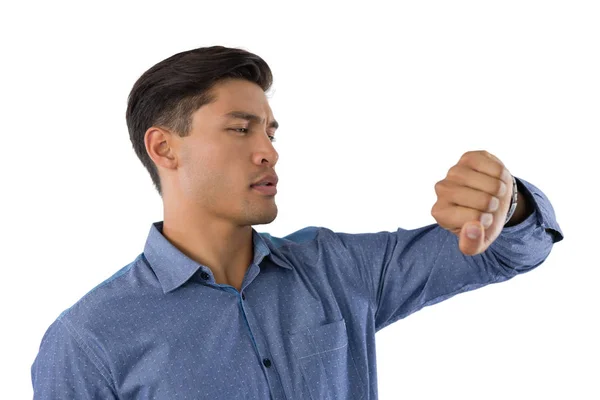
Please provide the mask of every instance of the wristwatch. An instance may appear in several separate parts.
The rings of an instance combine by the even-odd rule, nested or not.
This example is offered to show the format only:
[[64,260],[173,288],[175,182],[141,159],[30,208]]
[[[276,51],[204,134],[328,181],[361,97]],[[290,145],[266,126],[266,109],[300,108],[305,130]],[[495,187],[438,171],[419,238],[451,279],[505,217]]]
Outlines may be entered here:
[[515,211],[517,206],[518,194],[518,189],[516,180],[514,176],[512,176],[513,184],[513,192],[510,207],[505,221],[505,225],[506,225],[513,215]]

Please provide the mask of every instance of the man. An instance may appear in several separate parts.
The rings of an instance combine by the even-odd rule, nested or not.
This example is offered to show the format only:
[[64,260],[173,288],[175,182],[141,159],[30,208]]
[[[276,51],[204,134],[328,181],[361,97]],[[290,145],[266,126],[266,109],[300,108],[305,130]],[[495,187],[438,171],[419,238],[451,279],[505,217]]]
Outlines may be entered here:
[[150,174],[164,204],[164,220],[152,224],[143,253],[62,313],[46,332],[31,370],[35,399],[377,399],[375,332],[417,310],[465,291],[512,278],[543,263],[555,242],[564,238],[549,200],[538,188],[522,179],[515,179],[499,159],[484,151],[466,152],[435,187],[438,198],[431,211],[438,224],[410,230],[364,234],[337,233],[325,228],[308,227],[281,238],[255,231],[252,226],[272,222],[278,213],[276,203],[278,154],[272,144],[278,126],[265,95],[273,79],[268,65],[259,57],[243,50],[214,46],[179,53],[153,66],[138,79],[129,96],[126,118],[134,150]]

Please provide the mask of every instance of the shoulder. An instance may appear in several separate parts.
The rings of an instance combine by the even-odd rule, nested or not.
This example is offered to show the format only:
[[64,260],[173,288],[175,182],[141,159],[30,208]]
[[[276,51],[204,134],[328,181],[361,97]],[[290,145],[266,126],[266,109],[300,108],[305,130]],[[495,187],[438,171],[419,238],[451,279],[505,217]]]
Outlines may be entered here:
[[317,226],[308,226],[281,237],[275,236],[269,233],[263,232],[259,232],[263,239],[268,240],[275,248],[282,248],[290,246],[309,246],[313,244],[326,242],[330,243],[339,242],[340,244],[338,234],[329,228]]
[[263,239],[267,240],[277,248],[280,248],[291,245],[299,245],[308,243],[315,240],[321,230],[325,229],[325,228],[313,226],[309,226],[293,232],[283,237],[278,237],[266,232],[259,232]]
[[287,254],[313,256],[321,253],[326,250],[331,250],[338,246],[342,246],[343,244],[332,230],[328,228],[315,226],[308,226],[281,237],[264,232],[258,234],[267,242],[271,250],[279,254]]
[[[139,255],[134,261],[123,267],[89,291],[57,317],[47,329],[41,341],[39,351],[31,370],[34,387],[41,391],[49,390],[59,381],[71,382],[73,390],[83,389],[81,378],[92,379],[101,387],[111,387],[110,373],[104,343],[117,343],[114,331],[123,322],[122,311],[127,308],[126,303],[133,304],[131,296],[139,292],[140,288],[150,287],[142,281],[147,280],[144,262]],[[55,368],[58,364],[62,368]]]
[[322,269],[326,263],[331,269],[342,259],[346,260],[348,256],[346,245],[337,233],[326,227],[312,226],[308,226],[281,237],[263,232],[259,233],[266,242],[271,250],[273,259],[280,264],[284,264],[302,269]]
[[97,326],[105,326],[115,319],[120,318],[120,311],[136,297],[147,292],[160,291],[160,287],[151,269],[140,254],[136,259],[122,268],[90,290],[77,301],[58,316],[57,320],[76,330],[90,330]]

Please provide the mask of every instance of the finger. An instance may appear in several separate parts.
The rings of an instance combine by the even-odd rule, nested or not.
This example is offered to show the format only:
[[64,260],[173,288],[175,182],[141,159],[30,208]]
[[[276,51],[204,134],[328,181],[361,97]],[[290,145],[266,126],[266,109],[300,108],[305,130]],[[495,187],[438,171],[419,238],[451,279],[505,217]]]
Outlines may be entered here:
[[462,186],[466,186],[501,198],[507,193],[509,186],[501,179],[495,178],[475,170],[467,166],[458,164],[449,169],[447,176],[447,180],[454,182]]
[[468,152],[463,155],[457,164],[466,166],[472,169],[497,179],[500,179],[507,184],[510,183],[511,177],[509,171],[504,166],[502,162],[494,156],[484,151],[476,151],[472,152]]
[[459,248],[462,253],[466,255],[475,255],[485,251],[484,228],[477,220],[466,222],[460,232],[459,241]]
[[438,202],[433,207],[431,211],[432,216],[435,218],[439,225],[448,230],[454,231],[462,229],[466,221],[479,221],[486,229],[492,224],[494,219],[493,214],[489,213],[482,213],[481,211],[470,208],[454,205],[441,206]]
[[504,166],[504,165],[500,159],[494,155],[486,151],[483,151],[483,154],[486,156],[495,160]]
[[456,205],[484,212],[495,212],[500,205],[500,199],[485,192],[457,184],[447,180],[438,182],[435,186],[435,191],[439,198],[451,205]]

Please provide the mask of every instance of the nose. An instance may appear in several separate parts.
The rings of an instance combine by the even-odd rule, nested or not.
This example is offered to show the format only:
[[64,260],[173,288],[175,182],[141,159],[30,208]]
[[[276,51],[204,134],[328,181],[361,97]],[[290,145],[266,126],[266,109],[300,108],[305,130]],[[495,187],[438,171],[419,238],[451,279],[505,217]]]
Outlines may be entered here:
[[260,140],[259,146],[258,150],[254,152],[253,157],[254,163],[261,166],[266,163],[268,165],[272,168],[276,165],[279,157],[278,153],[275,149],[271,141],[267,135],[259,135],[265,138]]

